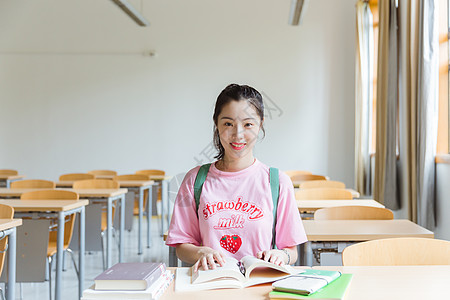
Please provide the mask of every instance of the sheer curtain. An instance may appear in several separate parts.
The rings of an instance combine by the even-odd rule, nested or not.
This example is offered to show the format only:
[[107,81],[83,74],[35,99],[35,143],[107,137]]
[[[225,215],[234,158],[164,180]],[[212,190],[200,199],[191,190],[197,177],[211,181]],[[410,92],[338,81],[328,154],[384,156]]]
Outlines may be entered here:
[[[380,17],[379,78],[377,105],[377,135],[375,193],[375,199],[383,199],[386,207],[396,209],[402,206],[411,220],[432,230],[435,222],[434,186],[435,166],[434,160],[436,152],[437,130],[438,82],[438,14],[437,1],[429,0],[398,0],[398,9],[395,0],[379,0]],[[398,149],[399,160],[392,162],[394,150]],[[388,107],[394,108],[395,113],[391,112]]]
[[371,126],[373,87],[373,70],[374,56],[373,49],[374,45],[373,36],[373,19],[368,2],[362,1],[358,1],[356,5],[356,41],[355,100],[355,179],[355,187],[361,195],[365,195],[370,194],[370,149],[371,133],[370,126]]

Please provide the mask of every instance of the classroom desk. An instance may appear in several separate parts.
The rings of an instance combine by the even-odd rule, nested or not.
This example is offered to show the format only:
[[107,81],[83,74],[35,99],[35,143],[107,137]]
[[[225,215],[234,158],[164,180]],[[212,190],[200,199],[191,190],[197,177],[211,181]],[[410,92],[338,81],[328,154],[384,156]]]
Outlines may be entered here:
[[[329,248],[324,243],[330,245],[332,242],[336,244],[339,251],[349,243],[351,243],[385,238],[404,237],[417,237],[434,238],[434,233],[408,220],[400,219],[392,220],[303,220],[303,224],[309,242],[303,244],[299,247],[299,251],[302,250],[303,255],[298,256],[304,260],[299,262],[312,267],[313,257],[313,249],[320,248]],[[336,248],[334,244],[332,248]]]
[[377,300],[381,299],[386,300],[391,300],[406,299],[410,300],[437,299],[449,299],[448,290],[448,284],[450,281],[450,265],[435,265],[431,266],[351,266],[353,267],[321,266],[313,267],[313,269],[336,270],[346,273],[354,274],[345,298],[347,300]]
[[85,259],[84,255],[85,249],[85,206],[89,204],[89,200],[25,200],[9,199],[7,200],[0,200],[0,204],[4,204],[12,206],[17,217],[26,216],[35,216],[35,213],[45,216],[56,217],[58,221],[57,240],[55,291],[55,299],[58,300],[62,299],[62,282],[63,258],[64,226],[60,226],[60,224],[64,224],[65,216],[75,213],[80,213],[79,228],[80,251],[79,256],[79,296],[80,298],[84,289]]
[[23,179],[26,176],[22,175],[14,175],[0,174],[0,182],[5,182],[6,188],[10,188],[10,184],[11,182]]
[[385,208],[385,206],[375,200],[371,199],[353,199],[351,200],[297,200],[297,206],[302,216],[303,217],[307,217],[312,218],[315,211],[319,209],[324,208],[339,206],[369,206],[374,207]]
[[165,223],[164,216],[166,216],[167,226],[169,225],[169,213],[170,207],[168,191],[168,183],[172,176],[152,175],[150,175],[150,179],[154,181],[161,186],[161,233],[163,234],[165,230]]
[[22,224],[22,219],[0,219],[0,237],[3,238],[6,236],[9,236],[7,252],[8,260],[8,266],[7,270],[8,274],[8,281],[6,287],[6,300],[15,300],[15,294],[16,272],[16,227],[21,226]]
[[[123,248],[124,218],[124,211],[123,209],[125,201],[125,194],[127,193],[127,189],[123,188],[117,189],[82,189],[60,188],[65,190],[77,192],[80,198],[91,199],[94,201],[101,201],[107,203],[107,230],[106,253],[107,268],[112,267],[112,229],[113,224],[112,217],[112,205],[113,201],[119,201],[120,211],[120,225],[119,248],[119,262],[123,262]],[[19,198],[24,193],[37,190],[38,189],[30,189],[20,188],[14,189],[0,188],[0,197]]]
[[[314,267],[312,269],[336,270],[353,274],[352,280],[348,288],[345,300],[392,300],[405,299],[412,300],[435,299],[448,299],[448,282],[450,282],[450,265],[437,265],[435,266],[382,266],[372,267],[368,266],[352,267],[338,267],[334,266]],[[238,299],[253,300],[268,300],[268,293],[273,290],[271,284],[264,284],[241,289],[221,289],[191,292],[174,292],[175,278],[172,283],[161,297],[160,300],[209,300],[213,299],[218,300]],[[168,268],[173,270],[176,268]]]

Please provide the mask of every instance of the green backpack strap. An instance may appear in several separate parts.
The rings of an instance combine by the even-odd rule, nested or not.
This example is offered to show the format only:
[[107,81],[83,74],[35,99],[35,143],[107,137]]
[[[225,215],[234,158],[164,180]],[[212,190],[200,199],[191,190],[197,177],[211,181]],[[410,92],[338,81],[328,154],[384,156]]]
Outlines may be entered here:
[[198,217],[198,211],[200,199],[201,191],[202,193],[202,188],[207,176],[211,163],[209,163],[201,166],[197,174],[194,184],[194,195],[196,207],[196,212]]
[[270,167],[269,172],[271,192],[272,196],[273,206],[273,218],[272,239],[272,247],[273,249],[277,249],[276,244],[276,229],[277,215],[277,211],[279,195],[279,169]]

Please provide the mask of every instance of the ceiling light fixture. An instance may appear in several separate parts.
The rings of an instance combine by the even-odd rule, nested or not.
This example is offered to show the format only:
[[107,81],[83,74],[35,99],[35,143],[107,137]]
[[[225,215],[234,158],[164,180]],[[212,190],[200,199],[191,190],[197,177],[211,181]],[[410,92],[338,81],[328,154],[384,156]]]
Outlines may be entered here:
[[150,23],[126,0],[110,0],[113,2],[118,6],[139,25],[142,26],[150,26]]
[[292,0],[291,5],[291,7],[289,17],[289,25],[297,25],[301,24],[303,18],[306,12],[306,8],[309,1],[310,0]]

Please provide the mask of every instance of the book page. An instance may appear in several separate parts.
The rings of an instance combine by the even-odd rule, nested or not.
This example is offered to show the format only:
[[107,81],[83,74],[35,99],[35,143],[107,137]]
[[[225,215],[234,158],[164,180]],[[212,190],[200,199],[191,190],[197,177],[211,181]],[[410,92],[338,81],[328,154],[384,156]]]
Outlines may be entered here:
[[226,279],[209,281],[201,283],[194,283],[196,284],[191,283],[191,279],[192,275],[191,272],[191,268],[176,268],[175,287],[175,291],[195,291],[216,289],[225,288],[241,288],[243,287],[241,282],[235,279]]
[[271,277],[269,276],[276,277],[282,276],[284,275],[279,273],[282,272],[290,275],[295,274],[301,273],[303,270],[296,269],[289,265],[278,266],[274,264],[252,256],[244,256],[241,260],[245,268],[245,275],[248,281],[251,276],[266,277]]
[[195,274],[192,270],[192,284],[196,284],[210,281],[215,280],[215,281],[219,280],[228,279],[237,280],[243,282],[245,279],[244,275],[240,271],[237,260],[231,257],[227,257],[225,264],[221,267],[217,264],[216,269],[202,270],[198,270]]

